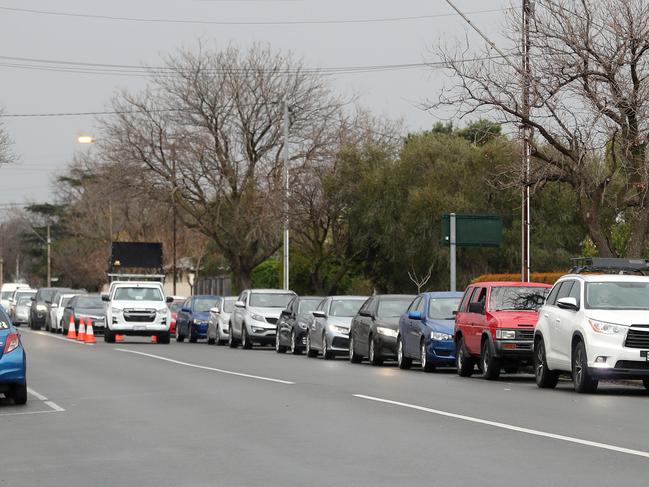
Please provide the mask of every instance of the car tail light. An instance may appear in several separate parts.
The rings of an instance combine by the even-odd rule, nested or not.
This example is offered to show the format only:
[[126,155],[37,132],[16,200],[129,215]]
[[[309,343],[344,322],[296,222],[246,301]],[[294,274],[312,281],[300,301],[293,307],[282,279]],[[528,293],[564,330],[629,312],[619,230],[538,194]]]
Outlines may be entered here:
[[4,352],[5,354],[10,352],[16,349],[20,344],[20,337],[18,333],[13,333],[9,334],[5,343]]

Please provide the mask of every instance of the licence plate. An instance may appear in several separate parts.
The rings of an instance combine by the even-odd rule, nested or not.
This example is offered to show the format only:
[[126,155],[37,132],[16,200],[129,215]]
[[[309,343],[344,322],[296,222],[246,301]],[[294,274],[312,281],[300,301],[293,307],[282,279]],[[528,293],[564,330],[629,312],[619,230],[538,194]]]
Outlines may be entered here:
[[146,330],[146,326],[134,326],[134,331],[144,331]]
[[649,351],[640,351],[640,355],[642,358],[646,358],[644,359],[649,362]]

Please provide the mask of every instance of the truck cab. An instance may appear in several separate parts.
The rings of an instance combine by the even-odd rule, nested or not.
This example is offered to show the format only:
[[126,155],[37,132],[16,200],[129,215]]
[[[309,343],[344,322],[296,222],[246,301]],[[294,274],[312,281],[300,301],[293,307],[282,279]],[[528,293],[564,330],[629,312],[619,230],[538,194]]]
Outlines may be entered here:
[[107,343],[114,343],[116,335],[156,337],[157,343],[166,344],[170,343],[170,332],[171,314],[167,305],[168,300],[165,296],[162,283],[150,281],[114,281],[111,285],[108,293],[101,296],[106,303],[106,318],[104,338]]

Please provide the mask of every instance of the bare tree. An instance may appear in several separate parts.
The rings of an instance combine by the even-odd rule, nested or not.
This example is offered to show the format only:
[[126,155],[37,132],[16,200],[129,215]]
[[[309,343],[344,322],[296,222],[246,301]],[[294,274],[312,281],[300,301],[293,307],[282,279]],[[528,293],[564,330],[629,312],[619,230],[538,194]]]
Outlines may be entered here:
[[[571,185],[578,198],[579,209],[590,236],[603,257],[616,254],[611,228],[622,223],[629,228],[627,247],[620,250],[630,256],[639,256],[645,250],[649,228],[649,169],[647,159],[647,139],[649,128],[649,6],[645,0],[538,0],[530,29],[533,85],[531,114],[526,118],[520,100],[520,70],[511,66],[510,62],[519,64],[520,54],[521,11],[512,8],[505,32],[513,44],[507,60],[497,57],[487,47],[484,61],[469,61],[476,56],[465,49],[442,49],[442,54],[457,83],[444,92],[431,107],[453,106],[464,115],[477,112],[494,114],[500,121],[516,126],[525,123],[533,127],[532,154],[534,158],[533,185],[548,181],[560,181]],[[520,171],[510,167],[511,174],[519,175]],[[521,184],[516,176],[512,182]]]
[[413,283],[414,283],[417,288],[417,294],[421,294],[421,289],[428,283],[432,275],[432,270],[435,264],[431,264],[429,268],[427,273],[418,277],[413,265],[408,272],[408,276]]
[[306,166],[320,159],[335,137],[335,125],[343,102],[334,95],[316,72],[308,70],[289,56],[258,45],[245,52],[233,47],[218,51],[180,52],[167,58],[165,68],[154,72],[149,87],[140,94],[119,93],[114,100],[115,116],[104,120],[101,148],[103,160],[128,162],[147,175],[147,184],[173,190],[185,223],[210,238],[229,263],[238,289],[249,287],[252,269],[279,249],[283,194],[282,187],[283,101],[291,108],[290,142],[292,167]]

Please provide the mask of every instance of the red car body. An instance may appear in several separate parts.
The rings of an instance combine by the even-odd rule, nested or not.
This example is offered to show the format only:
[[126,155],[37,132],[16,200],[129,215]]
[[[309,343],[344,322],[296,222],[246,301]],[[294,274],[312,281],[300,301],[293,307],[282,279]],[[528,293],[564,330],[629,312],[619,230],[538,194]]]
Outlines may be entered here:
[[176,331],[176,326],[177,312],[181,309],[182,305],[185,301],[185,297],[181,299],[174,299],[168,306],[171,312],[170,333],[173,337]]
[[[474,360],[490,353],[506,369],[516,370],[521,363],[531,363],[533,358],[534,329],[538,319],[538,309],[551,288],[549,284],[514,282],[484,282],[468,285],[456,315],[455,330],[455,340],[458,347],[463,346],[467,358]],[[487,351],[484,347],[490,347]]]

